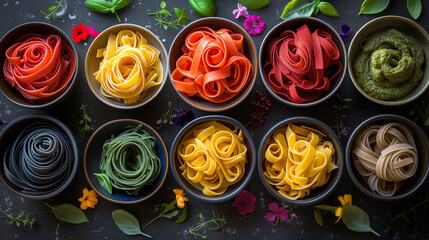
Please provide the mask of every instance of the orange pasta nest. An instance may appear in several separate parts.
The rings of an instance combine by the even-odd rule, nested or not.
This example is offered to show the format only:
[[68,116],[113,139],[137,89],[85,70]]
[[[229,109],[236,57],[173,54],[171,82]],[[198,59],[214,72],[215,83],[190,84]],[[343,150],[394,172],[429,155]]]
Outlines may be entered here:
[[325,140],[326,136],[322,133],[314,129],[304,126],[298,126],[290,123],[286,126],[276,130],[270,138],[265,151],[265,157],[263,161],[264,177],[269,184],[275,187],[280,194],[289,199],[294,200],[302,198],[309,195],[311,190],[317,187],[323,186],[329,179],[332,171],[338,167],[335,164],[335,149],[333,145],[330,141]]
[[128,104],[132,104],[141,100],[147,93],[150,88],[160,85],[163,77],[162,64],[159,57],[160,53],[156,48],[147,43],[147,40],[138,32],[134,32],[130,30],[122,30],[116,35],[110,34],[106,48],[97,49],[97,58],[103,57],[99,70],[93,74],[100,85],[101,93],[105,96]]
[[222,29],[215,31],[208,27],[199,27],[187,35],[185,44],[182,48],[183,54],[176,62],[176,68],[171,75],[175,88],[179,91],[191,96],[195,95],[215,103],[222,103],[236,96],[248,83],[253,73],[253,67],[248,58],[244,55],[243,42],[243,36],[226,29]]
[[247,159],[247,149],[244,143],[242,131],[236,128],[232,130],[226,126],[216,121],[212,121],[197,126],[184,136],[178,147],[177,154],[183,177],[190,183],[202,191],[206,196],[215,196],[223,194],[227,188],[241,180],[245,173],[245,166]]

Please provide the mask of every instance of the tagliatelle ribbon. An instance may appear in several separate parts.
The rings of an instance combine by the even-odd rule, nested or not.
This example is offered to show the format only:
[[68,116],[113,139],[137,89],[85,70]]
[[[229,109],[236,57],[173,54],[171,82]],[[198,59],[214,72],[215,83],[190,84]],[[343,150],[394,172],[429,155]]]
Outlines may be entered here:
[[236,96],[248,83],[253,73],[253,67],[248,58],[244,55],[243,42],[243,35],[234,33],[227,29],[222,29],[215,31],[207,27],[199,27],[192,31],[186,38],[185,45],[181,48],[184,54],[176,61],[176,67],[171,76],[175,87],[178,91],[183,92],[189,96],[195,95],[215,103],[222,103]]
[[417,170],[418,162],[418,155],[415,143],[411,131],[405,125],[398,123],[390,123],[383,125],[373,125],[366,128],[356,137],[355,144],[353,150],[353,159],[357,170],[367,182],[371,190],[377,192],[381,195],[386,197],[394,195],[398,191],[401,186],[403,181],[413,176]]
[[329,90],[331,80],[338,76],[342,68],[342,64],[340,60],[340,51],[328,33],[320,29],[318,29],[311,33],[307,25],[303,25],[295,32],[291,30],[284,31],[279,37],[273,39],[268,46],[268,57],[265,62],[264,67],[264,73],[267,77],[267,83],[274,92],[284,98],[295,103],[303,103],[313,101],[320,97],[323,92]]
[[100,89],[103,95],[107,97],[112,98],[118,101],[122,101],[127,104],[132,104],[137,102],[145,96],[150,88],[161,84],[163,74],[161,61],[159,57],[160,53],[156,48],[147,43],[147,40],[139,32],[135,32],[128,30],[122,30],[116,35],[110,34],[106,48],[97,49],[97,57],[103,57],[99,70],[94,73],[96,80],[100,82]]
[[42,35],[38,34],[26,34],[17,40],[15,44],[10,47],[6,50],[6,59],[3,66],[4,79],[13,87],[20,91],[23,96],[30,102],[41,103],[50,101],[56,98],[68,88],[76,68],[76,58],[70,46],[57,35],[52,34],[50,35],[46,34]]
[[263,161],[264,177],[267,182],[275,187],[281,195],[289,199],[294,200],[302,198],[309,195],[311,190],[317,187],[323,186],[329,179],[332,171],[338,167],[335,164],[335,149],[332,143],[324,139],[326,137],[320,132],[314,129],[304,126],[299,126],[289,123],[287,127],[283,127],[275,131],[273,135],[271,136],[265,151],[265,157]]
[[241,180],[245,173],[245,166],[247,159],[247,149],[244,143],[242,131],[236,129],[232,130],[224,125],[215,121],[211,121],[200,125],[196,127],[186,135],[183,138],[178,147],[177,154],[180,165],[179,169],[182,171],[182,175],[185,179],[203,192],[206,196],[215,196],[223,194],[227,188]]

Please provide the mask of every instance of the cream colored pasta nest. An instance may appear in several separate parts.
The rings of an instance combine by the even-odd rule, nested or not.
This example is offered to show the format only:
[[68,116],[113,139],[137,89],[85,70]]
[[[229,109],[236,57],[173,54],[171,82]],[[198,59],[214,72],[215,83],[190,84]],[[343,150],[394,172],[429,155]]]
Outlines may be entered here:
[[418,163],[418,155],[416,146],[413,137],[412,132],[403,124],[394,122],[382,125],[371,125],[362,130],[357,136],[354,143],[353,154],[353,160],[357,170],[365,180],[371,190],[385,197],[393,196],[400,188],[404,180],[408,179],[414,175],[417,169]]
[[332,143],[326,139],[325,135],[319,131],[305,126],[299,126],[289,123],[286,127],[282,127],[274,132],[268,141],[263,162],[264,178],[267,183],[271,185],[284,197],[293,200],[303,198],[309,195],[311,190],[324,185],[329,180],[331,172],[337,168],[335,161],[335,149]]
[[208,196],[217,196],[223,194],[230,186],[235,184],[241,180],[245,173],[245,167],[247,159],[247,148],[244,142],[242,131],[237,128],[232,129],[216,121],[211,121],[197,126],[184,136],[177,148],[177,155],[182,175],[187,181],[202,191],[202,193]]
[[98,71],[94,73],[95,78],[100,84],[100,91],[105,96],[128,104],[132,104],[142,100],[150,88],[160,85],[162,83],[163,73],[162,63],[159,57],[160,53],[156,48],[147,43],[147,39],[142,36],[139,32],[134,32],[130,30],[122,30],[117,35],[110,34],[106,48],[97,49],[97,58],[103,57]]

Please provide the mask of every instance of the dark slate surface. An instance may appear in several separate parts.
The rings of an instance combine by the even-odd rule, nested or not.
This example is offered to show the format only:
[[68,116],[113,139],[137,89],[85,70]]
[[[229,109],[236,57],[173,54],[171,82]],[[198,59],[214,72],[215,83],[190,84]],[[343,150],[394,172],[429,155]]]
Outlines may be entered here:
[[[254,193],[257,197],[256,210],[251,214],[241,217],[231,205],[232,201],[216,204],[209,204],[190,197],[190,208],[188,220],[179,226],[171,220],[161,219],[144,230],[156,239],[176,238],[181,239],[194,239],[190,235],[184,236],[185,229],[199,221],[198,212],[210,218],[212,209],[224,214],[228,224],[217,232],[208,232],[208,239],[346,239],[379,239],[369,233],[357,233],[347,230],[342,223],[334,224],[335,218],[329,214],[324,215],[325,226],[319,227],[314,220],[312,207],[283,206],[289,210],[289,219],[285,223],[275,226],[264,219],[269,203],[276,200],[266,192],[256,171],[246,189]],[[78,199],[83,188],[89,186],[85,178],[81,163],[77,175],[71,185],[61,194],[45,201],[26,200],[16,195],[0,182],[0,209],[16,214],[21,210],[25,210],[38,220],[36,226],[32,229],[6,224],[6,216],[0,215],[0,239],[81,239],[85,237],[92,239],[135,239],[143,237],[127,237],[115,225],[111,217],[112,210],[119,208],[130,210],[138,217],[142,225],[155,217],[154,206],[162,202],[170,202],[173,198],[172,189],[178,187],[170,173],[160,192],[144,203],[128,206],[113,204],[100,198],[99,204],[96,208],[85,211],[90,223],[75,225],[59,222],[43,203],[56,204],[68,202],[79,205]],[[138,109],[127,111],[114,109],[103,104],[91,92],[82,73],[79,85],[70,98],[61,105],[47,110],[32,110],[19,107],[0,96],[0,112],[5,120],[9,122],[21,115],[32,113],[39,113],[53,116],[61,120],[76,133],[82,163],[84,148],[89,136],[79,133],[78,123],[81,113],[79,108],[82,101],[88,105],[89,114],[94,120],[93,127],[97,128],[108,121],[121,118],[132,118],[144,121],[154,127],[156,121],[166,109],[168,101],[172,101],[175,107],[189,109],[188,105],[180,99],[168,81],[161,93],[154,101]],[[415,215],[410,215],[410,223],[400,220],[387,227],[389,220],[413,203],[418,202],[418,197],[427,195],[429,184],[425,184],[419,192],[408,199],[398,202],[382,202],[371,199],[358,191],[345,171],[340,184],[332,195],[322,202],[325,204],[338,205],[337,196],[347,193],[353,194],[353,202],[366,210],[370,217],[374,229],[380,233],[382,239],[429,239],[429,234],[425,208],[419,208]],[[277,122],[288,117],[304,115],[314,117],[332,126],[337,112],[333,108],[335,101],[334,97],[322,104],[312,108],[296,109],[282,105],[269,97],[274,106],[267,115],[267,122],[261,127],[251,129],[255,144],[258,146],[264,133]],[[21,23],[33,21],[45,21],[39,10],[47,10],[53,0],[3,0],[0,4],[0,36],[4,35],[9,29]],[[371,102],[358,93],[348,75],[340,89],[341,95],[354,98],[345,124],[352,130],[360,123],[371,116],[382,113],[392,113],[406,116],[413,104],[396,107],[385,107]],[[113,14],[103,15],[94,13],[85,7],[84,1],[68,0],[68,8],[64,16],[50,21],[68,34],[72,34],[73,25],[81,23],[92,26],[99,32],[119,22]],[[146,13],[158,11],[160,0],[152,1],[132,0],[129,6],[118,12],[124,22],[138,24],[151,30],[160,38],[168,49],[178,30],[166,31],[155,26],[155,19]],[[335,0],[330,1],[337,9],[342,17],[336,18],[326,17],[320,14],[316,17],[327,22],[339,32],[340,24],[348,24],[356,32],[362,25],[380,15],[366,16],[358,16],[361,1],[346,1]],[[266,24],[266,31],[261,35],[253,38],[258,50],[263,38],[270,28],[282,21],[280,15],[287,1],[271,1],[270,5],[261,10],[250,10],[251,14],[261,15]],[[217,0],[218,16],[228,18],[242,25],[243,21],[234,19],[231,11],[236,8],[236,1]],[[255,97],[252,92],[252,96],[232,110],[220,113],[243,121],[252,110],[248,106],[249,99]],[[406,1],[392,1],[391,5],[384,11],[383,15],[391,14],[411,18],[406,9]],[[166,7],[173,12],[173,7],[186,8],[189,17],[194,20],[200,18],[191,8],[186,0],[169,0]],[[174,137],[180,128],[175,126],[166,126],[159,131],[169,149]],[[427,29],[429,25],[429,6],[426,1],[422,1],[424,5],[422,16],[417,22]],[[92,38],[76,45],[83,61]],[[253,90],[259,90],[268,96],[259,76]],[[192,109],[198,118],[209,113]],[[346,146],[347,137],[341,137],[342,145]]]

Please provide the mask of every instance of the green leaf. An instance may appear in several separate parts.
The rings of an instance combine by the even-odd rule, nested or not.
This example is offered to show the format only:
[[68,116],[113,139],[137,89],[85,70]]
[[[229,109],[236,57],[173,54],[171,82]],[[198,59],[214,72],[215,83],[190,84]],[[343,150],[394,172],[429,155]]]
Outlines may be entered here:
[[40,11],[44,16],[48,16],[47,15],[44,11],[40,10]]
[[108,13],[110,12],[110,8],[112,8],[112,2],[107,1],[103,0],[86,0],[85,3],[85,4],[91,11],[99,13]]
[[116,0],[112,1],[112,4],[115,10],[119,10],[125,7],[129,4],[131,0]]
[[174,8],[175,13],[177,18],[180,20],[181,19],[183,15],[182,10],[181,10],[178,8]]
[[342,100],[345,102],[351,102],[353,100],[350,98],[346,98]]
[[414,19],[418,19],[421,13],[422,9],[422,5],[421,0],[407,0],[407,8],[410,14]]
[[160,4],[160,6],[163,10],[166,6],[166,4],[163,0]]
[[103,173],[94,173],[95,177],[96,176],[99,183],[109,194],[112,194],[112,187],[109,176]]
[[323,220],[320,212],[318,211],[320,210],[314,209],[313,208],[314,216],[314,217],[316,221],[319,226],[323,226]]
[[195,11],[195,12],[204,17],[212,17],[216,15],[217,9],[216,5],[214,1],[215,0],[188,0],[188,1],[190,5]]
[[219,226],[215,227],[211,227],[207,229],[211,231],[215,231],[219,230]]
[[238,2],[239,2],[243,5],[249,9],[259,9],[263,7],[264,7],[269,4],[269,0],[238,0]]
[[20,227],[20,223],[21,222],[17,221],[15,223],[17,227]]
[[181,216],[174,222],[178,224],[185,222],[184,221],[186,220],[187,216],[187,204],[185,204],[185,205],[182,212]]
[[120,209],[113,210],[112,217],[115,223],[120,229],[121,231],[127,235],[142,235],[151,238],[151,236],[146,234],[141,231],[139,222],[137,218],[131,213],[127,211]]
[[24,217],[25,211],[22,211],[15,217],[18,219],[20,219],[23,215]]
[[52,11],[56,10],[57,7],[56,6],[52,6],[47,10]]
[[325,210],[330,211],[335,211],[337,208],[338,207],[326,205],[315,205],[313,208]]
[[66,222],[74,224],[79,224],[81,223],[88,222],[88,220],[82,210],[81,210],[77,207],[69,203],[67,203],[59,205],[52,207],[45,203],[50,209],[51,207],[51,212],[55,215],[57,219]]
[[174,200],[171,202],[163,209],[162,214],[167,213],[172,210],[175,209],[175,205],[177,202],[177,200]]
[[302,0],[291,0],[285,7],[282,13],[281,18],[285,20],[291,19],[292,18],[296,16],[310,16],[313,14],[314,10],[315,3],[314,1]]
[[163,9],[158,12],[162,14],[163,14],[163,15],[168,17],[172,16],[170,12],[166,9]]
[[423,124],[424,126],[428,126],[429,124],[429,117],[428,120],[427,118]]
[[335,8],[328,2],[320,2],[318,6],[319,6],[320,10],[324,15],[334,17],[339,17],[339,15]]
[[360,208],[354,205],[345,205],[341,208],[343,208],[342,213],[342,220],[348,229],[358,232],[371,232],[378,236],[380,236],[379,234],[372,229],[371,229],[370,225],[370,221],[368,216],[366,212]]
[[171,212],[170,212],[162,215],[162,217],[166,218],[170,218],[169,219],[178,215],[178,210],[176,210]]
[[386,9],[389,4],[390,1],[388,0],[366,0],[362,3],[361,8],[359,14],[374,14],[379,13]]

